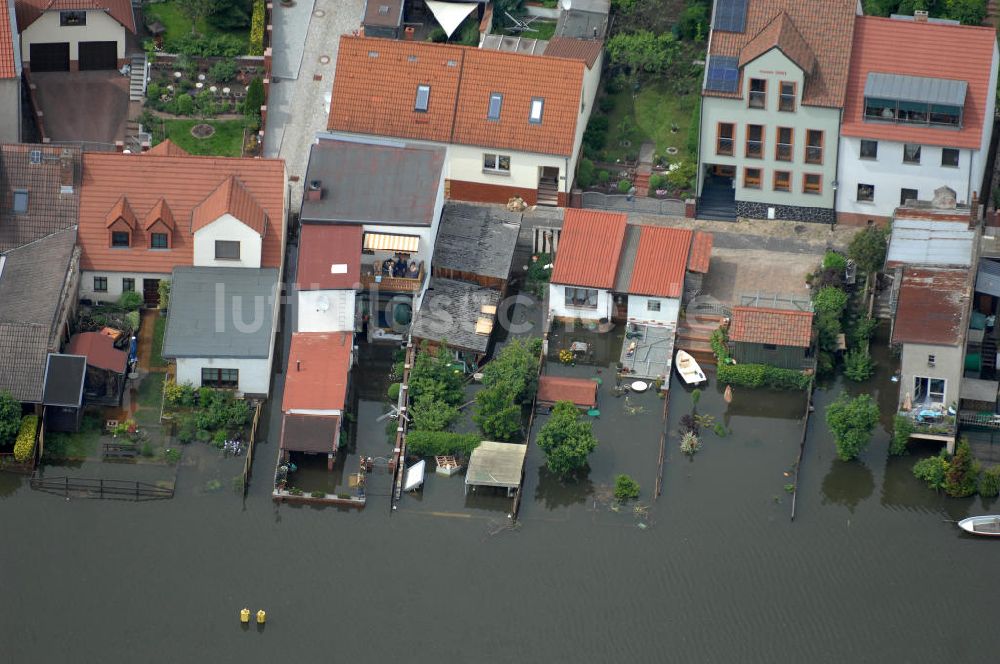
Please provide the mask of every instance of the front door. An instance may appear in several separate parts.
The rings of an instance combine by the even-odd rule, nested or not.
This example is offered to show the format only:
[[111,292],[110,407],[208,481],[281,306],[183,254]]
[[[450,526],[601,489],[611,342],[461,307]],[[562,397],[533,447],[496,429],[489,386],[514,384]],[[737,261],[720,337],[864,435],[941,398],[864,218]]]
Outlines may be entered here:
[[143,296],[145,306],[152,308],[158,307],[159,303],[159,279],[143,279]]

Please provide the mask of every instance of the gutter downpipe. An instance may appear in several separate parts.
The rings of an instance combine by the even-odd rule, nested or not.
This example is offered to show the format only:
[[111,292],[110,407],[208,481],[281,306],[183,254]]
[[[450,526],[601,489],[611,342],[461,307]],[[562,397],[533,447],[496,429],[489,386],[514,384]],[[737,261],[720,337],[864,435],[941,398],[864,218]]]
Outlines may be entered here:
[[833,215],[833,219],[830,226],[831,230],[837,225],[837,199],[840,186],[839,179],[839,162],[841,142],[840,143],[842,122],[844,111],[843,107],[839,111],[839,115],[837,131],[837,147],[835,155],[835,182],[837,186],[834,188],[832,209]]

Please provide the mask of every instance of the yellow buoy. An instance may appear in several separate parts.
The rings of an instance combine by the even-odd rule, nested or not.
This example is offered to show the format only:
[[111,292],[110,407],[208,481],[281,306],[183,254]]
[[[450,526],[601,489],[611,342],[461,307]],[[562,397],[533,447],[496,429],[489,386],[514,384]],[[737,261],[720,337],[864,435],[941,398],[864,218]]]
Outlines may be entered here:
[[247,608],[243,608],[240,612],[240,622],[245,624],[249,623],[250,617],[250,610]]
[[261,609],[256,613],[257,624],[264,624],[266,620],[266,615],[265,610]]

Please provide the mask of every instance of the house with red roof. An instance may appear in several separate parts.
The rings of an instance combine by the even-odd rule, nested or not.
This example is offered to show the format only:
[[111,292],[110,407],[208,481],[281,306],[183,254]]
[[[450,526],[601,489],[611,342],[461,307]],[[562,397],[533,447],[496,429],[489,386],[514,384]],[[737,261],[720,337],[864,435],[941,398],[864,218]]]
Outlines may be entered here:
[[136,32],[136,24],[131,0],[14,0],[17,26],[20,34],[20,49],[25,69],[34,72],[118,69],[126,62],[127,36]]
[[738,306],[732,308],[728,334],[732,354],[739,364],[763,364],[787,369],[798,370],[811,367],[813,363],[811,358],[813,312],[809,310],[748,306]]
[[515,195],[530,204],[566,206],[581,150],[582,138],[598,87],[599,67],[593,66],[592,53],[568,48],[566,57],[537,55],[442,44],[350,36],[341,37],[327,130],[340,134],[382,137],[449,146],[444,170],[446,197],[459,200],[505,203]]
[[999,54],[993,27],[962,26],[956,21],[931,19],[919,11],[917,16],[859,17],[855,22],[851,60],[840,140],[837,203],[839,224],[887,223],[896,207],[913,200],[931,200],[936,189],[946,186],[955,192],[959,204],[970,204],[989,190],[984,181],[995,111]]
[[363,229],[361,225],[332,225],[304,224],[301,229],[296,277],[296,331],[301,332],[353,332],[356,327],[356,294],[360,283]]
[[13,2],[8,1],[5,11],[0,11],[0,142],[19,142],[21,138],[22,115],[21,110],[21,87],[22,65],[20,44]]

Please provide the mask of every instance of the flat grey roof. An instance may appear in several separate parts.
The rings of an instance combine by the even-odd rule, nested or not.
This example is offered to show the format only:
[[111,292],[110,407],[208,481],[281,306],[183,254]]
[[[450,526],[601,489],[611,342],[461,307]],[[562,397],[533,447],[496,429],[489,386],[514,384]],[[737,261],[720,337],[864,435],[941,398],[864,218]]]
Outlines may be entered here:
[[[627,338],[623,340],[620,360],[623,367],[629,370],[627,374],[627,379],[653,379],[660,378],[669,379],[672,364],[676,329],[672,327],[637,325],[629,325],[634,329],[639,329],[643,331],[642,337]],[[629,349],[634,341],[635,346],[630,356]]]
[[975,232],[969,229],[966,222],[958,222],[910,219],[897,219],[893,222],[886,263],[890,267],[903,264],[910,265],[963,267],[971,267],[975,236]]
[[561,11],[557,23],[555,36],[586,39],[591,38],[604,39],[608,29],[608,9],[609,3],[599,0],[593,3],[585,3],[586,9],[582,7],[578,9],[574,1],[571,11]]
[[486,50],[491,50],[506,51],[526,54],[543,55],[548,43],[547,41],[523,36],[487,34],[483,39],[480,48]]
[[495,328],[495,315],[481,312],[483,306],[499,306],[500,294],[498,290],[481,287],[475,284],[448,279],[432,277],[419,309],[416,313],[411,328],[413,338],[439,342],[446,341],[449,346],[484,354],[488,348],[492,334],[476,334],[476,323],[482,317],[489,318]]
[[272,330],[274,319],[274,299],[278,294],[278,270],[273,268],[178,267],[173,270],[168,320],[163,343],[163,357],[268,358],[272,345]]
[[960,399],[967,400],[992,403],[997,402],[998,391],[1000,388],[998,381],[994,381],[971,378],[963,378],[960,387]]
[[[306,190],[301,211],[301,221],[344,223],[364,223],[417,226],[430,226],[434,220],[435,206],[442,179],[445,148],[408,145],[397,141],[365,142],[343,138],[325,138],[312,145],[304,186]],[[309,200],[309,187],[316,180],[322,191],[320,200]]]
[[614,289],[615,292],[624,293],[628,292],[633,274],[634,268],[642,227],[638,225],[627,225],[626,232],[615,280]]
[[468,465],[465,481],[466,485],[489,486],[512,488],[520,487],[521,475],[528,445],[487,441],[483,441],[472,451]]
[[875,72],[870,72],[867,76],[864,93],[866,97],[956,106],[964,106],[968,86],[967,81],[938,78],[921,77]]
[[51,406],[78,407],[82,405],[87,363],[86,356],[49,353],[48,356],[42,401],[44,405]]
[[432,264],[434,268],[441,268],[507,280],[509,276],[522,215],[502,208],[460,203],[448,203],[444,208],[437,236]]

